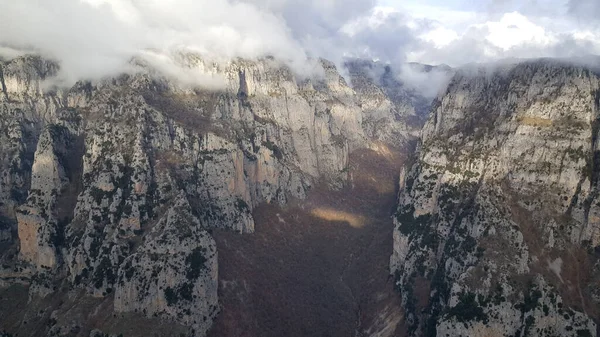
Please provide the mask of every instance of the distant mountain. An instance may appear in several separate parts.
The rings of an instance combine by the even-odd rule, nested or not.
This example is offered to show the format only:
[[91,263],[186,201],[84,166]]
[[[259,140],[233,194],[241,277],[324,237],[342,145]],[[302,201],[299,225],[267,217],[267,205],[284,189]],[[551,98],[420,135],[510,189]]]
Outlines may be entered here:
[[[385,139],[389,142],[395,142],[404,141],[407,133],[416,138],[428,115],[433,97],[428,97],[415,81],[407,84],[406,80],[416,72],[424,78],[428,77],[427,73],[444,73],[444,77],[451,77],[452,69],[446,66],[433,66],[414,63],[407,64],[406,68],[396,69],[390,65],[369,60],[357,59],[352,59],[345,62],[345,67],[348,71],[351,84],[354,90],[359,94],[365,115],[364,122],[367,126],[366,130],[369,134]],[[444,84],[430,82],[430,86],[442,87]],[[428,78],[434,81],[445,81],[441,78]],[[396,122],[387,120],[390,116],[394,118]]]

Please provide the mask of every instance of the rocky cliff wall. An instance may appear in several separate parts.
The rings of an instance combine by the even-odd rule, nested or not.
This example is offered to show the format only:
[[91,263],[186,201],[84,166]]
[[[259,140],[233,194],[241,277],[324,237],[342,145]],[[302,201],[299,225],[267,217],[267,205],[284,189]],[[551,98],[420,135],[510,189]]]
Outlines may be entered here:
[[[142,63],[138,72],[93,83],[79,82],[70,88],[57,87],[52,80],[58,69],[56,64],[35,56],[24,56],[0,64],[0,164],[3,170],[0,185],[0,231],[2,266],[0,277],[4,286],[23,284],[29,287],[30,300],[49,298],[58,291],[69,305],[79,305],[73,298],[78,294],[112,303],[109,311],[117,315],[136,313],[150,318],[165,319],[190,328],[194,335],[205,335],[219,311],[217,293],[218,275],[216,246],[209,232],[216,227],[249,234],[254,231],[253,208],[262,203],[284,204],[291,198],[303,198],[314,184],[324,182],[332,188],[339,188],[347,182],[349,153],[357,149],[375,147],[391,138],[379,135],[365,121],[364,98],[345,82],[331,63],[322,60],[323,75],[312,79],[299,79],[288,69],[269,59],[253,62],[239,60],[223,65],[206,65],[198,56],[186,55],[183,64],[191,70],[216,75],[225,81],[220,89],[198,89],[162,76]],[[385,108],[378,113],[395,132],[393,146],[404,146],[415,137],[394,118],[389,100],[385,95],[379,98]],[[55,325],[46,330],[49,335],[59,335],[66,330],[95,328],[75,319],[67,326]]]
[[599,77],[595,71],[587,67],[554,60],[538,60],[492,69],[467,69],[457,72],[447,90],[434,104],[431,115],[423,130],[414,163],[402,172],[391,268],[402,296],[411,333],[430,336],[595,336],[600,302],[598,295],[599,266],[598,262],[598,165]]

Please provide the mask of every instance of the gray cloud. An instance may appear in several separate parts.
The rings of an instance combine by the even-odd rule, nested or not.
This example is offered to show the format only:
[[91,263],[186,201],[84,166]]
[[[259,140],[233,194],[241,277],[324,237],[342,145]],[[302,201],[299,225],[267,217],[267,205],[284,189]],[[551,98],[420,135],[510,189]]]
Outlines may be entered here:
[[306,65],[307,57],[301,44],[293,38],[290,29],[282,18],[274,13],[263,10],[253,4],[223,0],[207,1],[177,0],[173,1],[109,0],[94,5],[76,0],[39,1],[35,0],[0,0],[0,45],[5,49],[9,48],[24,51],[36,51],[61,62],[61,75],[67,81],[82,79],[93,79],[123,71],[132,57],[143,57],[145,49],[166,55],[178,50],[194,51],[216,60],[236,57],[249,58],[271,55],[280,59],[299,71]]
[[582,20],[591,20],[597,23],[600,19],[600,2],[596,0],[569,0],[567,5],[568,7],[568,12]]
[[[311,58],[324,57],[340,65],[346,57],[370,58],[395,65],[399,69],[408,59],[435,64],[446,63],[455,66],[472,62],[482,62],[507,57],[571,56],[592,51],[597,47],[589,40],[577,38],[571,33],[552,32],[552,42],[526,41],[504,49],[489,41],[490,25],[468,23],[466,31],[457,31],[457,37],[442,44],[420,38],[423,34],[445,26],[440,22],[426,18],[417,19],[406,13],[377,10],[375,0],[55,0],[0,0],[0,56],[11,57],[24,52],[38,52],[61,62],[61,79],[67,83],[82,79],[94,79],[128,70],[128,62],[134,57],[140,58],[164,72],[176,77],[183,76],[176,55],[180,52],[195,52],[212,61],[223,61],[238,57],[251,59],[266,56],[272,56],[286,63],[299,74],[313,73]],[[545,29],[553,25],[559,8],[579,18],[600,17],[600,4],[595,0],[548,0],[556,6],[541,6],[538,1],[490,0],[479,4],[473,10],[484,11],[484,20],[499,21],[507,11],[520,10]],[[186,82],[193,82],[193,78],[202,78],[201,82],[216,85],[220,80],[194,74]],[[568,21],[565,31],[573,29]]]
[[65,66],[63,75],[67,77],[77,76],[88,77],[96,77],[104,74],[107,70],[122,71],[125,65],[124,59],[133,54],[138,46],[137,41],[129,39],[129,35],[122,33],[128,29],[124,24],[115,19],[110,13],[108,8],[103,7],[95,9],[79,2],[55,1],[49,2],[37,1],[34,6],[31,1],[2,1],[0,3],[0,29],[1,33],[0,42],[4,47],[27,52],[32,51],[40,51],[50,57],[60,60]]
[[[331,59],[339,64],[352,42],[339,30],[345,23],[371,10],[375,5],[374,0],[117,0],[55,0],[51,1],[27,0],[0,0],[0,55],[14,56],[15,50],[23,52],[36,51],[61,62],[61,75],[66,82],[82,79],[94,79],[124,71],[131,57],[148,57],[144,50],[153,50],[152,56],[159,54],[166,57],[153,57],[152,61],[162,60],[173,61],[169,56],[173,51],[185,50],[199,53],[212,60],[221,61],[237,57],[252,59],[265,56],[272,56],[288,64],[299,74],[312,73],[313,62],[308,62],[309,58],[323,57]],[[173,69],[174,64],[165,64],[164,68]]]
[[387,16],[382,24],[372,27],[366,27],[353,37],[353,42],[358,49],[357,53],[363,57],[370,57],[386,61],[391,61],[397,63],[404,62],[406,57],[406,51],[417,43],[415,35],[416,31],[410,28],[406,25],[407,17],[400,13],[392,13]]

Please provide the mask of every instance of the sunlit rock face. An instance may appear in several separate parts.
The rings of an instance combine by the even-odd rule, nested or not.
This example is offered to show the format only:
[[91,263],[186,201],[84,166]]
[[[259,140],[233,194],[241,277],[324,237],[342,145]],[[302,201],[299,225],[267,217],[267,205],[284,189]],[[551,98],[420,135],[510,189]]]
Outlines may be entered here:
[[66,127],[58,125],[52,125],[43,129],[38,141],[31,172],[31,184],[27,201],[24,205],[17,209],[18,234],[20,242],[20,253],[22,259],[31,263],[38,268],[54,269],[57,265],[57,246],[62,244],[60,222],[54,210],[62,206],[57,203],[64,201],[59,198],[62,191],[68,186],[69,180],[66,169],[70,169],[67,162],[62,162],[70,149],[74,144],[74,136]]
[[[415,139],[414,131],[404,126],[404,120],[393,118],[395,104],[384,94],[377,99],[383,109],[362,108],[365,96],[348,85],[332,63],[321,61],[317,78],[302,79],[272,59],[249,62],[241,60],[211,66],[195,55],[181,55],[181,63],[192,73],[200,72],[220,79],[218,88],[202,89],[161,76],[142,62],[138,72],[92,83],[80,82],[69,88],[54,86],[57,64],[31,55],[0,63],[0,236],[2,263],[0,285],[27,284],[32,301],[62,291],[66,302],[78,306],[78,296],[111,303],[109,316],[136,314],[153,319],[165,319],[189,328],[196,336],[204,335],[219,312],[216,245],[209,232],[213,227],[247,234],[254,231],[253,209],[260,203],[284,204],[293,197],[302,199],[317,181],[337,189],[348,182],[348,154],[359,148],[380,148],[384,143],[403,147]],[[371,121],[374,114],[383,119],[390,131],[380,131]],[[61,331],[60,323],[50,329],[49,334]]]
[[493,69],[462,70],[454,76],[447,90],[434,104],[431,115],[422,131],[414,164],[402,171],[398,210],[395,216],[394,249],[390,265],[403,300],[410,332],[415,335],[464,336],[596,336],[596,320],[600,318],[598,288],[600,273],[597,251],[599,246],[598,153],[600,78],[594,70],[560,61],[539,60]]

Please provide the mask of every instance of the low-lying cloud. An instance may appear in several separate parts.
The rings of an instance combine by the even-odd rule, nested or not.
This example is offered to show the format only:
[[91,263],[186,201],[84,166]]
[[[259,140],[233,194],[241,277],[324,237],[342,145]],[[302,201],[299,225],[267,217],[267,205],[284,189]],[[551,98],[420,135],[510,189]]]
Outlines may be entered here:
[[[186,81],[194,82],[199,79],[204,85],[216,86],[220,79],[198,74],[184,75],[175,55],[185,52],[197,53],[208,60],[220,62],[236,58],[255,59],[269,55],[287,64],[298,74],[308,76],[314,71],[314,58],[323,57],[341,65],[346,58],[365,58],[391,64],[399,69],[408,61],[457,66],[473,62],[488,62],[502,58],[563,57],[600,52],[600,30],[597,26],[600,6],[596,0],[548,0],[557,5],[535,11],[541,6],[535,1],[489,0],[465,9],[447,9],[436,0],[408,0],[396,3],[392,0],[52,0],[0,0],[0,57],[11,58],[21,53],[35,52],[61,62],[60,78],[67,83],[79,80],[91,80],[127,71],[132,58],[139,58],[163,72]],[[420,76],[411,73],[404,77],[427,83]]]
[[33,0],[2,1],[0,15],[0,43],[3,47],[26,52],[36,51],[61,62],[61,74],[66,80],[93,79],[123,71],[132,57],[145,57],[148,50],[166,55],[179,51],[195,52],[216,59],[239,57],[252,58],[269,55],[279,58],[294,67],[301,67],[307,59],[302,47],[291,37],[291,33],[281,18],[250,4],[241,2],[232,3],[224,0],[210,1],[174,0],[167,1],[71,0],[38,1]]

